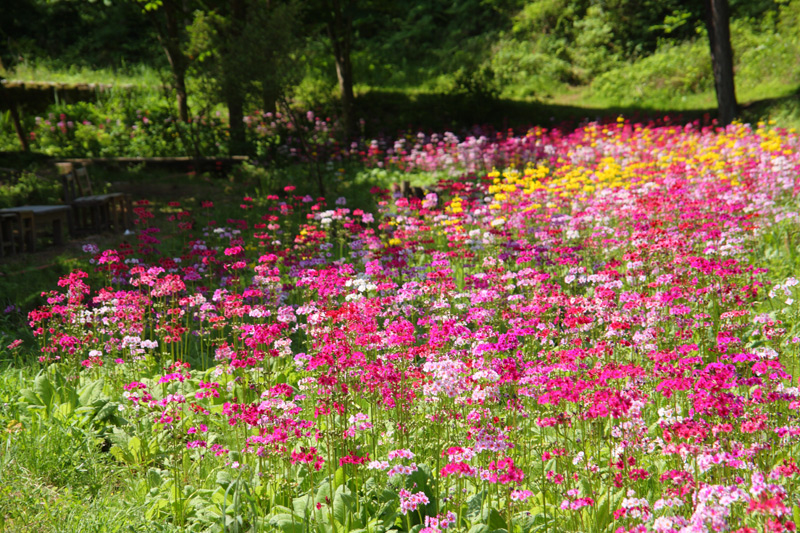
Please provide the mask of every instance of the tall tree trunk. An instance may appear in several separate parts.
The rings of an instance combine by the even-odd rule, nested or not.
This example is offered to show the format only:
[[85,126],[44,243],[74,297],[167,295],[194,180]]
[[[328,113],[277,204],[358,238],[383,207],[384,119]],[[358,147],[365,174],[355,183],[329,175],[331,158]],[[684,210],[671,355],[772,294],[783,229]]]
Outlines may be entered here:
[[706,16],[706,24],[711,52],[713,70],[718,107],[718,123],[723,126],[730,124],[737,114],[737,104],[735,90],[733,67],[733,53],[730,39],[729,12],[728,0],[705,0]]
[[230,134],[229,145],[229,151],[230,155],[239,155],[244,153],[246,146],[246,138],[244,124],[244,103],[240,91],[232,90],[227,94],[227,105],[229,113],[229,130]]
[[263,112],[270,112],[274,113],[277,109],[277,105],[279,97],[279,91],[275,85],[269,80],[263,80],[262,83],[262,92],[261,90]]
[[21,144],[23,151],[27,152],[30,150],[27,136],[22,126],[22,125],[17,105],[15,102],[10,102],[10,112],[15,131]]
[[185,82],[185,75],[186,69],[184,68],[173,72],[175,84],[179,119],[184,122],[189,122],[189,111],[186,87]]
[[244,124],[244,111],[243,80],[235,67],[239,63],[238,58],[229,56],[238,53],[236,45],[242,34],[243,28],[246,23],[246,7],[245,0],[230,0],[231,16],[231,23],[227,55],[229,55],[227,65],[229,71],[225,73],[224,90],[229,113],[229,130],[230,134],[229,145],[229,151],[230,155],[240,154],[244,152],[246,140]]
[[345,138],[350,140],[355,134],[354,97],[352,64],[351,59],[352,37],[352,13],[341,3],[349,0],[331,0],[329,11],[330,15],[327,27],[333,50],[342,105],[342,118]]
[[164,16],[164,25],[158,19],[157,11],[150,11],[152,21],[156,28],[159,41],[164,51],[171,69],[177,98],[178,113],[181,121],[189,122],[189,111],[185,79],[187,67],[187,59],[181,48],[181,27],[180,29],[182,11],[177,4],[177,0],[164,0],[162,7]]

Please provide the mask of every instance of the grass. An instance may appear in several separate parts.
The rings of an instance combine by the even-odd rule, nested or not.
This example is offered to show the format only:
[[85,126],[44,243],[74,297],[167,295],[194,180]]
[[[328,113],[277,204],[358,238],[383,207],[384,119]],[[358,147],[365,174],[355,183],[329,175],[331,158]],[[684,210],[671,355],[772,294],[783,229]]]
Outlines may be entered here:
[[4,402],[2,419],[7,422],[0,445],[0,530],[8,533],[33,531],[48,532],[99,532],[150,531],[142,522],[143,510],[137,505],[139,485],[128,470],[115,463],[109,454],[103,452],[97,439],[91,432],[83,430],[72,421],[65,421],[52,417],[32,418],[26,426],[7,412],[16,400],[20,390],[33,381],[32,366],[20,368],[7,367],[0,372],[0,394]]
[[126,65],[119,69],[94,69],[84,66],[55,66],[46,61],[40,60],[20,63],[10,70],[0,70],[0,78],[5,78],[24,81],[43,81],[65,83],[97,83],[115,85],[128,84],[132,85],[156,87],[161,86],[166,78],[167,73],[144,65]]

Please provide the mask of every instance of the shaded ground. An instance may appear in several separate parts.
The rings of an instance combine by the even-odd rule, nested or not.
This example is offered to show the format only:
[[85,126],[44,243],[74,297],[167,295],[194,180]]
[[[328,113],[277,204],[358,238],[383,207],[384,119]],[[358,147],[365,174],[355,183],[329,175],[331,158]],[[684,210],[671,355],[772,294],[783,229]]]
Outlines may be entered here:
[[[15,256],[0,258],[0,321],[4,309],[15,306],[26,312],[43,302],[40,292],[53,288],[57,280],[85,262],[86,254],[82,248],[84,244],[92,243],[103,249],[115,248],[120,242],[129,241],[132,237],[120,233],[107,232],[99,234],[89,233],[65,238],[63,246],[55,246],[46,238],[39,237],[36,253],[20,253]],[[133,201],[146,200],[155,216],[153,223],[159,226],[164,224],[170,215],[184,208],[191,212],[200,206],[200,201],[211,200],[217,203],[238,202],[248,184],[219,179],[204,175],[189,175],[185,173],[132,172],[127,171],[114,175],[102,175],[94,173],[96,183],[103,182],[108,191],[129,193]],[[13,156],[2,154],[0,166],[7,165],[9,158],[21,161],[36,160],[34,167],[26,164],[25,168],[36,168],[36,172],[44,172],[48,161],[33,154],[17,154]],[[178,202],[181,207],[169,206],[171,202]],[[106,178],[114,181],[104,182]]]
[[447,94],[423,93],[412,94],[388,91],[371,91],[357,98],[357,114],[370,118],[363,124],[366,136],[393,135],[400,131],[442,131],[449,129],[454,132],[467,131],[476,125],[487,125],[501,131],[512,128],[518,131],[532,126],[572,128],[588,121],[614,119],[622,115],[634,121],[644,122],[670,117],[671,122],[682,123],[698,120],[709,121],[716,116],[716,109],[708,108],[691,110],[675,109],[657,109],[644,106],[615,106],[598,108],[560,103],[503,99],[494,99],[478,94],[451,95]]

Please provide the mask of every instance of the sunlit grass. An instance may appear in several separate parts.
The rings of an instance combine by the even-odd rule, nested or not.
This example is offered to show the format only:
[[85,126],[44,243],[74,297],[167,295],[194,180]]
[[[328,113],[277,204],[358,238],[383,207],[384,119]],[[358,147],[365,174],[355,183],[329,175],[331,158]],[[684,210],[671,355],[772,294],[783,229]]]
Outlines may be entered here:
[[96,69],[83,66],[71,66],[66,68],[62,66],[55,66],[44,60],[18,63],[12,70],[0,71],[0,76],[12,80],[43,82],[53,82],[73,84],[83,84],[94,83],[114,85],[131,85],[155,87],[161,86],[165,81],[168,73],[140,64],[128,65],[116,70],[106,69]]

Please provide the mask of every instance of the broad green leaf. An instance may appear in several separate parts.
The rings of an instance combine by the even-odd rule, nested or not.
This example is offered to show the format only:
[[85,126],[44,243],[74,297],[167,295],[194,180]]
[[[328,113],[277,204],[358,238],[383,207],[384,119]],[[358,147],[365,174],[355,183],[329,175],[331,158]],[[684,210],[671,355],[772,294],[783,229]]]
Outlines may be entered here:
[[88,406],[100,398],[102,395],[104,385],[103,380],[95,380],[82,388],[79,393],[79,403],[84,406]]
[[293,509],[296,514],[300,516],[312,516],[315,503],[313,499],[309,495],[305,495],[300,497],[294,498],[292,501]]
[[327,497],[330,503],[332,495],[330,484],[328,481],[326,481],[319,485],[316,495],[315,499],[315,503],[326,503],[326,499]]
[[109,400],[98,400],[93,405],[95,412],[93,419],[95,423],[108,421],[118,413],[118,404]]
[[220,470],[222,471],[217,472],[216,479],[216,483],[221,486],[225,489],[231,484],[233,480],[230,472],[224,470]]
[[150,468],[147,473],[147,479],[149,487],[160,487],[163,483],[164,480],[163,477],[159,471],[153,468]]
[[486,524],[475,524],[477,525],[472,526],[469,531],[468,533],[490,533],[490,527]]
[[211,501],[215,504],[221,507],[224,507],[225,501],[225,497],[223,489],[217,489],[211,496]]
[[342,487],[336,492],[333,503],[333,511],[334,519],[342,524],[346,523],[348,517],[352,512],[354,501],[353,497],[348,493],[344,492],[345,487]]
[[35,377],[33,391],[39,399],[39,404],[46,407],[48,411],[52,404],[53,398],[55,396],[56,392],[46,375],[40,374]]
[[506,521],[504,517],[495,509],[491,509],[489,513],[488,522],[488,526],[490,530],[507,529]]
[[160,498],[149,508],[145,515],[145,519],[152,520],[156,518],[156,517],[160,515],[161,511],[168,509],[170,506],[169,500],[164,498]]
[[139,462],[141,459],[141,438],[134,436],[129,439],[127,444],[128,450],[135,461]]
[[476,521],[476,519],[481,517],[481,513],[486,492],[482,491],[470,497],[467,501],[467,510],[465,514],[465,517],[472,522]]
[[33,390],[29,389],[22,389],[19,394],[23,397],[24,402],[28,404],[29,408],[46,407],[41,399]]
[[130,459],[119,445],[115,444],[109,449],[109,453],[118,461],[122,463],[130,463],[131,461]]

